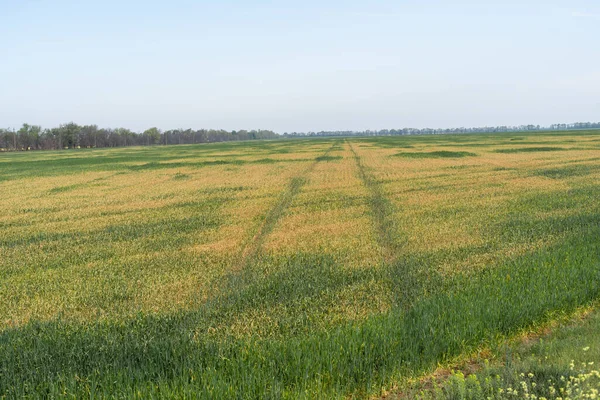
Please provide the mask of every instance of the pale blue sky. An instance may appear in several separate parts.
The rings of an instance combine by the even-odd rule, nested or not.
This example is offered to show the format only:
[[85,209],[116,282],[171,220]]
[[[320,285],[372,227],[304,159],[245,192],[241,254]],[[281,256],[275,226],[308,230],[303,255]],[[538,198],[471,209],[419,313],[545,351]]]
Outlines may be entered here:
[[600,120],[600,2],[596,0],[392,1],[180,1],[120,1],[0,0],[0,127],[17,127],[23,122],[52,126],[72,120],[81,124],[96,123],[105,127],[125,126],[138,131],[154,125],[163,128],[273,129],[277,131],[352,130],[411,127],[443,127],[566,122]]

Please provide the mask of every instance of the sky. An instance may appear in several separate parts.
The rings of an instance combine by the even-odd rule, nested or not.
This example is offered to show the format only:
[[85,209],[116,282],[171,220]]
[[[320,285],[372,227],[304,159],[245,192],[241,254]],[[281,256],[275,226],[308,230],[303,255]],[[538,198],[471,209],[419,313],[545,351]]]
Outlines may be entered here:
[[222,1],[54,0],[0,0],[0,127],[18,127],[24,122],[50,127],[71,121],[105,127],[125,127],[138,131],[154,126],[161,128],[270,129],[280,133],[298,131],[345,130],[535,124],[600,121],[600,0],[491,0],[487,1],[385,0]]

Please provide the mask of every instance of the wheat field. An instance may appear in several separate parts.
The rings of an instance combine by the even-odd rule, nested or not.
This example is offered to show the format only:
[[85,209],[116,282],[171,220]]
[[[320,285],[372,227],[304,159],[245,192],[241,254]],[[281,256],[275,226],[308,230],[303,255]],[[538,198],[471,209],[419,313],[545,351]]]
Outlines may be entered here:
[[0,397],[65,398],[374,398],[457,357],[552,320],[600,298],[600,131],[575,131],[556,133],[463,135],[282,140],[220,144],[7,153],[0,157]]

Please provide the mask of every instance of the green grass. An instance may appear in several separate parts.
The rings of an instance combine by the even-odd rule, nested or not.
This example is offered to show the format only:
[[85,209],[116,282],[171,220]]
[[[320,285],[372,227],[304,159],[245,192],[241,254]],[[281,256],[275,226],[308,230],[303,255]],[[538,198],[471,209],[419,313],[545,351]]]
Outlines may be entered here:
[[331,161],[340,160],[344,157],[338,156],[331,156],[323,155],[325,156],[320,156],[315,159],[318,161]]
[[[598,374],[598,361],[600,357],[600,314],[597,310],[581,319],[554,328],[552,332],[539,338],[519,341],[501,346],[494,350],[492,361],[481,358],[471,361],[466,375],[461,371],[454,372],[448,378],[436,382],[425,390],[417,386],[405,394],[410,397],[424,399],[499,399],[522,398],[528,394],[549,399],[564,398],[594,398],[593,394],[600,386],[600,374]],[[570,396],[566,391],[571,390]]]
[[310,306],[312,299],[325,291],[351,284],[362,277],[336,273],[336,266],[331,260],[303,256],[283,262],[282,271],[268,279],[246,279],[232,282],[229,296],[216,299],[198,312],[162,317],[139,316],[127,321],[108,323],[70,324],[59,320],[51,323],[34,323],[24,328],[6,330],[0,337],[0,368],[4,392],[11,397],[37,393],[57,394],[68,393],[81,397],[93,391],[109,395],[121,392],[130,395],[143,388],[145,394],[178,396],[184,393],[205,393],[220,397],[235,393],[251,398],[319,393],[326,396],[357,391],[367,393],[402,373],[416,373],[486,342],[493,343],[498,337],[527,327],[532,321],[546,321],[558,312],[566,312],[597,297],[600,293],[600,246],[590,239],[600,233],[597,228],[561,245],[489,270],[478,277],[456,277],[445,289],[416,301],[410,310],[373,317],[358,326],[351,324],[314,331],[300,322],[280,316],[278,333],[271,340],[234,338],[226,334],[210,335],[210,330],[238,313],[284,301],[290,307]]
[[571,177],[581,176],[585,176],[590,174],[599,168],[597,165],[585,164],[578,164],[564,167],[556,168],[544,169],[536,171],[537,175],[544,176],[555,179],[563,179]]
[[476,156],[476,154],[471,152],[459,151],[447,151],[443,151],[423,152],[404,152],[395,154],[395,156],[407,158],[417,158],[415,159],[424,158],[459,158]]
[[553,147],[545,146],[543,147],[527,147],[517,148],[499,149],[495,151],[498,153],[508,153],[506,154],[515,153],[522,153],[537,152],[541,152],[560,151],[567,150],[566,148],[558,147]]
[[[556,141],[596,139],[598,133],[575,132],[570,135],[453,135],[431,137],[291,140],[259,143],[49,152],[0,155],[1,192],[0,255],[0,398],[19,398],[365,398],[409,381],[483,347],[499,348],[505,340],[598,301],[600,295],[600,204],[597,200],[599,166],[592,150],[548,151],[531,161],[529,154],[506,156],[495,151],[519,138],[519,143],[538,141],[553,147]],[[538,359],[522,357],[514,371],[533,370]],[[420,156],[389,157],[394,148],[411,148]],[[459,153],[439,150],[454,143],[464,146]],[[572,352],[585,341],[574,334]],[[553,362],[561,372],[567,355]],[[473,153],[487,144],[492,151]]]

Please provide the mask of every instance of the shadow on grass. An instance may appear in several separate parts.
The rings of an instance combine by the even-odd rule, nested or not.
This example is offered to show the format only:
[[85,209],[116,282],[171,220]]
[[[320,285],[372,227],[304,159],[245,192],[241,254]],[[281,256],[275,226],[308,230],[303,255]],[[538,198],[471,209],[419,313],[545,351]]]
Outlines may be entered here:
[[339,272],[331,260],[316,258],[291,260],[267,280],[235,281],[224,293],[197,311],[163,316],[141,315],[128,321],[77,323],[58,320],[46,323],[33,322],[25,326],[6,330],[0,334],[0,395],[15,397],[26,395],[57,397],[61,395],[84,397],[91,395],[144,397],[153,396],[180,396],[190,392],[199,397],[223,397],[243,393],[246,398],[277,398],[286,395],[294,397],[319,393],[329,396],[374,393],[403,374],[414,374],[439,362],[547,319],[557,312],[568,312],[577,306],[588,303],[600,295],[600,244],[597,240],[600,230],[597,225],[585,227],[566,241],[469,276],[458,275],[450,280],[441,291],[419,296],[408,310],[398,309],[354,323],[348,322],[334,328],[278,338],[248,336],[243,338],[209,334],[219,319],[233,317],[239,313],[274,302],[296,307],[299,299],[344,286],[353,279],[352,274]]
[[[151,248],[156,245],[171,247],[170,240],[177,236],[219,228],[223,221],[219,212],[220,208],[228,203],[232,199],[220,196],[214,196],[208,199],[171,204],[160,208],[164,213],[158,212],[159,217],[118,224],[109,225],[103,228],[87,231],[48,232],[42,231],[35,232],[20,236],[9,236],[0,238],[0,247],[10,248],[40,244],[44,242],[53,242],[60,241],[72,245],[90,243],[94,244],[103,243],[108,244],[116,242],[124,242],[141,239],[146,239],[145,247]],[[172,215],[173,211],[182,208],[189,209],[189,215],[185,216],[180,215]]]
[[432,152],[406,152],[398,153],[393,156],[397,157],[410,158],[416,159],[431,158],[459,158],[476,156],[477,154],[471,152],[459,151],[434,151]]
[[499,149],[493,152],[500,153],[510,154],[515,153],[522,153],[539,152],[562,151],[568,150],[570,149],[559,147],[544,147],[523,147],[519,148]]
[[579,165],[574,165],[563,167],[544,169],[537,170],[535,174],[539,176],[543,176],[555,179],[564,179],[572,177],[576,177],[590,175],[590,174],[599,170],[600,166],[596,165],[584,164],[577,164]]

